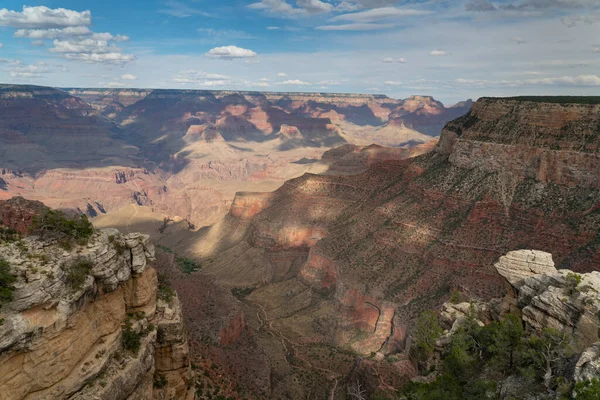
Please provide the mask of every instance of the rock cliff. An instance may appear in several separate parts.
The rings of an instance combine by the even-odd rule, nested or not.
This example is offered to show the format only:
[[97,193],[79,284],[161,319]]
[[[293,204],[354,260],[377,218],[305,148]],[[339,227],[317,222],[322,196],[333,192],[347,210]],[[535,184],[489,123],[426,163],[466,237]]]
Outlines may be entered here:
[[[391,160],[373,164],[367,171],[352,176],[308,174],[289,181],[271,195],[241,193],[224,223],[199,235],[198,254],[204,257],[204,274],[232,289],[252,291],[244,300],[247,323],[262,340],[269,336],[285,338],[282,352],[295,355],[283,362],[276,343],[267,351],[271,364],[305,368],[333,387],[335,379],[319,364],[319,347],[330,349],[337,371],[352,369],[355,361],[341,361],[336,352],[344,349],[375,360],[404,351],[407,337],[421,311],[439,307],[455,289],[483,301],[499,297],[505,289],[505,280],[492,265],[503,255],[526,247],[552,253],[557,268],[583,273],[597,270],[600,263],[600,239],[597,228],[600,224],[600,189],[593,183],[599,173],[593,162],[579,162],[582,157],[598,157],[598,150],[593,145],[582,151],[580,146],[561,142],[561,137],[593,143],[598,139],[597,120],[600,111],[592,106],[484,98],[475,104],[470,115],[448,123],[434,152],[406,160]],[[533,174],[539,152],[556,151],[557,169],[569,174]],[[572,118],[557,130],[537,126],[536,115],[544,110],[557,112],[556,122],[567,112]],[[472,116],[487,109],[494,126],[488,134],[476,133],[479,126]],[[546,268],[544,257],[518,260],[532,274]],[[511,164],[504,167],[481,149],[503,146],[502,162]],[[273,394],[293,380],[294,371],[271,382]],[[508,274],[515,267],[512,252],[501,262]],[[519,271],[510,279],[520,279],[525,272]],[[541,310],[530,308],[531,319]],[[468,146],[478,151],[462,152]],[[258,311],[259,320],[249,317]],[[507,127],[502,135],[497,127]]]
[[12,299],[0,309],[0,397],[7,400],[24,399],[141,399],[194,398],[188,388],[191,381],[186,332],[178,299],[175,295],[167,299],[158,290],[157,274],[151,264],[154,259],[154,248],[147,235],[137,234],[122,235],[116,230],[107,229],[93,233],[87,244],[76,245],[68,250],[55,241],[31,236],[12,242],[0,242],[0,259],[6,261],[15,280]]

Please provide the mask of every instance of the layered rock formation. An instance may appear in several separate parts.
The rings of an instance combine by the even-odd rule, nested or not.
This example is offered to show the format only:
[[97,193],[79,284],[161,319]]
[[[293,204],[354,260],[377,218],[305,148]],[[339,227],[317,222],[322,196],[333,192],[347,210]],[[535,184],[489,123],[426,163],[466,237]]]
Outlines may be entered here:
[[57,243],[32,236],[10,243],[0,243],[0,258],[9,262],[11,272],[15,277],[13,299],[0,310],[0,399],[137,399],[194,398],[193,392],[189,390],[191,375],[186,335],[178,299],[157,300],[158,285],[156,272],[150,263],[154,260],[154,248],[147,235],[135,234],[121,235],[118,231],[107,229],[93,234],[86,245],[78,245],[69,250],[59,247]]
[[[71,89],[61,90],[32,86],[5,85],[0,88],[0,200],[18,196],[39,200],[55,208],[74,209],[93,217],[104,216],[98,224],[128,229],[137,223],[145,230],[155,222],[151,234],[156,234],[164,218],[187,220],[191,226],[200,227],[215,223],[226,213],[237,190],[274,190],[287,180],[307,172],[320,173],[328,169],[324,163],[297,163],[298,159],[317,160],[324,151],[345,143],[364,145],[376,144],[408,147],[431,140],[429,135],[438,135],[440,128],[421,133],[409,118],[431,120],[433,125],[450,120],[458,110],[467,111],[467,107],[447,108],[429,97],[415,97],[405,101],[370,95],[347,95],[181,90],[103,89]],[[149,218],[138,217],[137,209],[128,205],[147,206],[152,214]]]
[[600,323],[598,316],[600,309],[600,272],[596,271],[582,274],[577,274],[567,269],[557,270],[554,266],[551,254],[537,251],[522,250],[509,253],[498,262],[495,266],[500,275],[506,278],[513,290],[509,291],[507,304],[516,304],[522,315],[522,320],[527,328],[541,333],[545,328],[552,328],[567,332],[573,336],[577,343],[578,350],[584,350],[599,341]]
[[[495,265],[496,270],[506,280],[507,292],[503,299],[493,299],[489,301],[448,302],[443,305],[440,318],[446,332],[436,341],[436,347],[427,361],[430,369],[425,375],[414,378],[414,382],[440,382],[439,373],[448,378],[454,371],[449,371],[444,358],[449,356],[449,350],[456,342],[456,336],[467,335],[480,338],[496,329],[506,329],[507,321],[521,323],[516,349],[510,357],[510,363],[515,362],[515,368],[510,368],[494,375],[495,396],[491,393],[492,397],[506,398],[517,397],[529,400],[562,396],[576,399],[589,383],[600,378],[598,359],[600,322],[598,315],[600,308],[600,271],[578,274],[569,270],[556,270],[551,253],[533,250],[516,250],[502,256]],[[538,378],[525,379],[516,365],[527,357],[521,352],[523,348],[534,350],[543,362],[536,366]],[[481,370],[473,372],[477,379],[483,379],[495,367],[484,363],[491,359],[483,355],[479,364]],[[496,350],[485,344],[476,351],[490,352],[501,359]],[[435,385],[423,387],[421,393],[427,397],[428,391],[435,392]],[[543,348],[537,348],[534,344],[541,340],[546,344]],[[595,398],[591,391],[581,397]]]
[[[600,190],[586,178],[565,180],[561,174],[531,175],[527,171],[538,166],[536,157],[525,157],[521,143],[527,143],[535,149],[554,149],[561,170],[569,170],[572,177],[598,176],[594,163],[579,163],[580,156],[598,156],[593,146],[583,150],[565,143],[559,144],[553,130],[537,129],[537,122],[528,117],[547,107],[545,103],[513,103],[518,100],[484,99],[474,105],[473,115],[483,109],[492,109],[493,126],[517,127],[518,136],[510,128],[502,134],[475,135],[479,125],[467,116],[448,124],[435,151],[409,160],[376,163],[366,172],[351,176],[308,174],[289,181],[271,195],[242,193],[221,225],[201,233],[200,242],[189,247],[205,258],[203,274],[235,290],[254,289],[244,300],[246,319],[256,334],[266,341],[269,336],[284,338],[284,353],[291,348],[295,358],[283,362],[275,340],[267,352],[271,365],[290,364],[292,369],[301,366],[333,385],[335,376],[321,370],[316,349],[324,347],[335,353],[340,349],[381,358],[402,351],[414,318],[422,311],[440,306],[454,289],[483,300],[501,296],[505,281],[492,266],[500,256],[523,247],[552,252],[557,267],[580,272],[595,271],[600,262],[599,211]],[[565,112],[576,116],[559,131],[574,138],[574,142],[594,143],[599,133],[590,129],[590,121],[595,121],[594,107],[565,104],[548,106],[559,121]],[[477,142],[481,148],[505,146],[505,159],[512,154],[514,168],[491,168],[487,153],[475,150],[467,157],[461,149]],[[293,380],[294,371],[271,382],[272,394]],[[520,262],[534,273],[546,267],[526,258]],[[353,361],[338,364],[337,371],[352,369]],[[258,313],[267,326],[248,316]],[[505,264],[513,262],[509,254]]]

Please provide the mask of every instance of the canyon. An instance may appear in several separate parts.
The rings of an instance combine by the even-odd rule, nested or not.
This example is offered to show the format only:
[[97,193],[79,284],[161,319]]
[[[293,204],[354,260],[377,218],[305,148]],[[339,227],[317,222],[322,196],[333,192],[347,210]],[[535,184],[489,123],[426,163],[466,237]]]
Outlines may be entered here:
[[226,214],[237,191],[274,191],[286,181],[307,172],[324,173],[330,166],[321,160],[322,153],[341,145],[367,146],[373,144],[405,148],[435,140],[445,123],[467,112],[470,101],[448,108],[431,97],[413,96],[405,100],[397,100],[380,95],[301,93],[274,93],[186,90],[94,89],[57,89],[33,86],[1,85],[0,90],[0,200],[16,196],[39,200],[54,208],[79,210],[93,217],[103,217],[98,226],[110,226],[123,221],[142,222],[159,227],[165,219],[187,222],[192,229],[213,224]]
[[[218,223],[176,241],[174,249],[199,259],[203,270],[190,276],[221,288],[214,307],[223,307],[224,313],[204,313],[191,324],[191,332],[202,332],[212,325],[236,334],[225,341],[196,339],[201,353],[223,360],[238,360],[222,363],[228,374],[251,390],[269,398],[327,397],[359,377],[366,382],[376,382],[369,390],[374,393],[398,387],[415,373],[407,353],[415,318],[425,310],[440,308],[454,290],[481,301],[501,297],[506,283],[494,266],[498,258],[516,249],[534,249],[551,253],[557,267],[580,273],[594,272],[599,264],[600,189],[597,183],[599,105],[484,98],[477,101],[469,113],[447,124],[434,150],[409,159],[384,159],[364,169],[338,174],[307,174],[291,180],[272,193],[238,192],[228,214]],[[266,388],[266,377],[247,382],[247,368],[272,372]],[[340,159],[362,149],[340,149],[326,156]],[[193,299],[188,307],[196,309],[208,299]],[[185,282],[174,283],[186,293]]]
[[[174,302],[149,311],[133,325],[141,331],[170,317],[174,333],[165,350],[150,331],[146,336],[144,361],[135,361],[145,396],[154,396],[150,376],[177,396],[186,396],[191,365],[203,375],[195,381],[196,397],[208,396],[213,387],[230,397],[341,399],[359,381],[369,396],[387,396],[420,374],[409,354],[416,319],[425,310],[439,310],[448,331],[468,306],[447,303],[455,291],[476,304],[495,304],[519,313],[528,329],[540,330],[548,325],[567,328],[585,338],[579,374],[592,377],[593,362],[587,360],[595,350],[598,322],[591,319],[595,305],[581,308],[586,320],[567,319],[570,305],[557,306],[568,273],[582,274],[584,285],[595,288],[600,257],[599,104],[527,98],[485,98],[448,108],[428,97],[417,96],[395,101],[384,96],[156,90],[48,89],[7,87],[4,96],[5,105],[17,100],[41,109],[42,123],[8,119],[0,139],[16,148],[23,142],[40,153],[38,164],[5,153],[0,185],[0,219],[23,234],[42,205],[10,197],[19,195],[90,216],[97,229],[89,246],[77,249],[98,259],[121,259],[112,240],[124,243],[130,253],[115,271],[105,266],[95,267],[80,301],[48,288],[49,297],[22,308],[9,308],[10,326],[16,333],[25,314],[45,312],[55,297],[71,311],[85,314],[87,298],[120,292],[118,308],[137,313],[139,308],[154,308],[152,301],[130,304],[130,281],[155,268],[177,292]],[[81,136],[81,126],[94,120],[102,148],[115,148],[111,157],[90,156],[67,160],[70,151],[51,153],[68,135],[49,145],[43,135],[70,121],[70,135]],[[61,288],[21,253],[20,244],[1,247],[24,279]],[[109,394],[96,386],[84,388],[67,375],[37,383],[31,391],[52,390],[58,383],[64,399],[85,389]],[[119,335],[127,317],[109,325],[106,335]],[[102,369],[115,370],[101,361],[83,380],[87,383]],[[75,255],[51,250],[55,266]],[[41,245],[26,237],[27,252],[36,255]],[[111,386],[123,399],[136,394],[131,389]],[[484,324],[502,313],[487,306]],[[79,360],[91,354],[87,348]]]

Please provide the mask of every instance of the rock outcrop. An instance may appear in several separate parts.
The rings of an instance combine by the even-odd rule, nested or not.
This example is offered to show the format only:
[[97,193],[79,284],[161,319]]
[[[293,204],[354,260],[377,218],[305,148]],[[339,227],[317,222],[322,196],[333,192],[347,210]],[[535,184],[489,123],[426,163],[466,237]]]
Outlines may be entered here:
[[9,262],[11,273],[15,275],[13,299],[0,310],[0,398],[8,400],[27,399],[140,399],[193,398],[193,393],[188,393],[188,385],[191,379],[185,330],[177,297],[169,303],[157,299],[158,284],[156,272],[151,264],[154,258],[154,248],[147,235],[137,234],[122,235],[116,230],[107,229],[95,232],[86,245],[78,245],[70,250],[63,249],[56,243],[30,236],[16,242],[0,244],[0,258]]
[[509,292],[509,297],[516,293],[516,303],[522,314],[522,318],[527,328],[541,333],[546,328],[552,328],[562,331],[566,331],[574,337],[580,350],[590,347],[600,339],[600,320],[598,316],[600,309],[600,272],[594,271],[589,273],[579,274],[569,270],[557,270],[554,266],[551,254],[537,251],[525,250],[511,252],[501,259],[495,266],[497,270],[510,284],[514,288],[514,292]]
[[[520,250],[511,252],[500,258],[494,267],[505,280],[510,289],[503,299],[493,299],[489,301],[472,301],[455,304],[450,302],[444,303],[440,315],[440,320],[446,332],[437,342],[438,354],[450,343],[453,335],[469,317],[481,326],[500,321],[509,313],[521,318],[526,334],[541,337],[548,329],[567,334],[569,350],[574,362],[569,362],[566,357],[552,360],[556,365],[563,364],[565,375],[577,382],[586,382],[600,378],[600,320],[598,316],[600,309],[600,272],[596,271],[580,274],[567,270],[556,270],[550,253],[532,250]],[[513,386],[534,389],[534,385],[512,380],[523,380],[515,375],[500,383],[501,391],[507,390]],[[538,398],[534,394],[523,397],[530,399]]]

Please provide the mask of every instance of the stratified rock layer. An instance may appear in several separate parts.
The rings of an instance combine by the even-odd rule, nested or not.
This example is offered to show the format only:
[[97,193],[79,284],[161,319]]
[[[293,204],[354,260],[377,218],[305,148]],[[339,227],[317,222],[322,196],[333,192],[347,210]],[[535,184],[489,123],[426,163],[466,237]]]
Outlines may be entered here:
[[[451,122],[444,130],[435,151],[409,160],[378,162],[365,172],[350,176],[308,174],[289,181],[271,195],[241,193],[227,219],[219,227],[222,240],[215,243],[216,232],[209,229],[198,247],[206,259],[203,272],[227,287],[255,289],[244,301],[265,314],[274,337],[281,335],[299,346],[347,349],[367,355],[373,353],[388,354],[402,351],[416,315],[425,310],[439,307],[455,289],[482,300],[500,297],[507,285],[493,265],[504,255],[499,265],[511,282],[528,286],[538,272],[552,272],[561,267],[581,273],[597,270],[600,263],[600,190],[588,177],[599,175],[594,163],[579,163],[579,157],[597,156],[599,149],[591,145],[582,150],[579,145],[598,141],[598,131],[591,128],[600,111],[593,107],[573,104],[561,105],[484,98],[476,103],[470,116]],[[569,175],[529,173],[539,167],[539,150],[556,152],[557,170],[569,171]],[[533,323],[555,299],[551,289],[523,311]],[[586,332],[595,330],[586,320],[569,320],[570,316],[546,314],[559,322]],[[489,160],[480,148],[506,146],[500,161]],[[289,241],[291,230],[302,236],[306,232],[320,232],[318,240]],[[572,138],[576,146],[561,141],[560,133]],[[492,121],[490,128],[477,122],[484,119]],[[464,145],[480,150],[463,153]],[[341,158],[354,150],[340,149]],[[273,365],[279,365],[278,355],[273,355]],[[553,261],[541,252],[552,252]],[[548,126],[537,127],[549,118]],[[513,252],[525,248],[537,251]],[[586,344],[595,338],[590,332]],[[545,118],[536,117],[544,109]],[[564,115],[572,116],[564,125]],[[565,281],[560,273],[555,279]],[[510,159],[512,167],[503,165]]]
[[[157,303],[158,282],[155,270],[149,264],[154,258],[154,248],[147,235],[135,234],[121,235],[118,231],[107,229],[93,234],[88,244],[66,251],[54,243],[40,240],[36,237],[27,237],[18,242],[0,244],[0,257],[9,262],[12,273],[17,277],[13,300],[0,309],[0,388],[0,399],[12,400],[23,399],[140,399],[163,398],[153,388],[153,382],[157,377],[166,376],[167,380],[160,393],[171,393],[182,399],[188,394],[187,387],[190,377],[187,343],[177,298],[173,300],[172,307],[162,302]],[[122,337],[126,325],[140,340],[139,351],[123,349]],[[89,260],[91,269],[77,271],[81,276],[81,284],[74,287],[71,266],[83,259]],[[163,331],[178,331],[177,335],[159,335]]]

